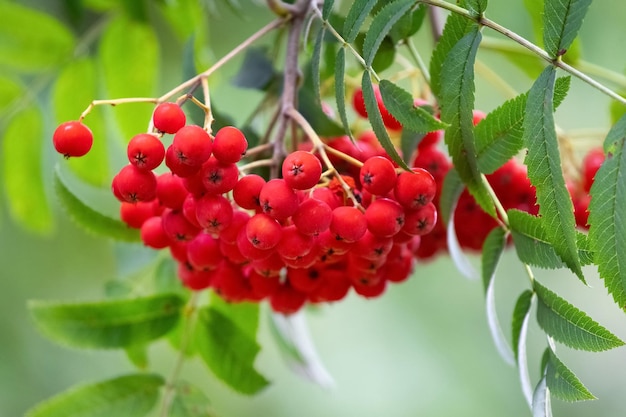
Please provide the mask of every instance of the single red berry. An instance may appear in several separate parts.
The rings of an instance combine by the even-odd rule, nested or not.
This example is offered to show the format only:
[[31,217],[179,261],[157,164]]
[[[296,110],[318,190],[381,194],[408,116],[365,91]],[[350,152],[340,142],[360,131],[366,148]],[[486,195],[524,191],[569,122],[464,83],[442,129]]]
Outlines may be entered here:
[[220,251],[219,240],[215,238],[210,234],[205,232],[201,232],[192,240],[187,244],[187,258],[192,266],[197,269],[213,269],[217,267],[224,257]]
[[123,201],[134,203],[141,201],[152,201],[156,196],[156,191],[157,183],[156,176],[150,171],[145,171],[140,169],[133,165],[129,164],[122,168],[114,178],[113,183],[113,187],[115,195],[121,197]]
[[394,190],[395,197],[398,202],[407,209],[414,210],[426,205],[434,199],[437,189],[436,183],[433,177],[427,170],[420,168],[413,168],[411,173],[406,171],[398,175]]
[[57,152],[63,154],[65,158],[82,156],[88,153],[92,146],[93,142],[93,135],[90,129],[80,121],[68,121],[58,126],[53,135],[53,144]]
[[210,135],[203,129],[199,126],[195,125],[189,125],[180,129],[175,135],[172,144],[176,157],[182,164],[191,166],[198,167],[208,160],[211,155],[212,147],[212,141]]
[[342,240],[348,242],[354,242],[360,239],[365,233],[367,229],[367,222],[365,217],[361,211],[355,207],[346,206],[342,206],[333,210],[331,222],[329,229],[337,240]]
[[309,293],[317,289],[322,283],[320,269],[313,267],[314,268],[300,269],[287,269],[287,279],[292,287],[297,290],[304,293]]
[[221,239],[219,241],[220,249],[220,253],[230,262],[234,264],[239,265],[244,264],[249,262],[249,258],[243,255],[237,243],[228,243]]
[[129,141],[127,148],[127,155],[130,163],[143,170],[152,170],[158,167],[163,162],[165,155],[165,148],[162,142],[154,135],[144,133],[136,135]]
[[249,210],[261,210],[260,201],[260,194],[261,190],[266,183],[264,178],[255,174],[249,174],[240,178],[233,189],[233,199],[241,208]]
[[205,229],[208,233],[217,234],[229,226],[233,217],[233,208],[229,201],[224,197],[220,195],[214,195],[208,194],[196,200],[195,205],[196,218],[201,227]]
[[154,249],[162,249],[169,246],[170,242],[169,238],[167,236],[163,227],[162,218],[159,216],[154,216],[144,221],[141,227],[140,234],[143,244]]
[[205,188],[206,192],[213,194],[222,194],[231,191],[238,182],[239,172],[237,165],[233,163],[222,163],[213,156],[211,156],[202,166],[201,175],[203,184]]
[[473,110],[473,122],[474,126],[478,125],[478,123],[484,119],[485,119],[486,115],[483,111],[479,110]]
[[205,270],[196,268],[188,262],[179,262],[177,270],[178,276],[184,286],[189,289],[195,291],[201,291],[211,286],[213,280],[216,275],[212,270]]
[[332,214],[332,210],[326,202],[313,198],[308,198],[299,204],[298,208],[292,216],[292,221],[299,232],[308,235],[317,235],[327,230],[330,225]]
[[352,100],[353,107],[357,114],[363,118],[367,118],[367,113],[364,101],[362,89],[360,87],[355,89]]
[[139,229],[146,220],[153,216],[157,215],[155,208],[154,200],[149,202],[140,202],[136,203],[122,202],[120,208],[120,219],[130,227],[132,228]]
[[173,241],[178,242],[188,242],[195,238],[200,231],[200,229],[196,227],[190,222],[188,221],[180,210],[168,210],[162,214],[163,222],[163,227],[167,236]]
[[303,151],[295,151],[287,156],[283,162],[282,167],[282,175],[287,185],[296,190],[306,190],[312,188],[319,182],[322,172],[322,165],[318,158],[309,152]]
[[265,184],[262,189],[259,196],[262,210],[271,217],[280,221],[286,220],[289,217],[297,210],[299,203],[298,197],[292,188],[288,186],[284,179],[272,179]]
[[393,238],[377,236],[368,230],[355,244],[353,251],[362,257],[368,259],[386,259],[393,246]]
[[253,292],[256,298],[260,300],[269,296],[275,292],[280,286],[280,276],[264,276],[260,274],[254,270],[251,270],[248,275],[248,279]]
[[197,174],[200,170],[202,166],[188,165],[186,164],[183,159],[178,156],[180,156],[176,148],[171,145],[166,149],[165,159],[165,163],[172,173],[180,177],[185,178],[191,177],[192,175]]
[[258,247],[253,244],[247,236],[245,227],[239,231],[236,244],[241,254],[249,261],[260,260],[265,259],[271,256],[271,255],[276,252],[272,249],[263,249]]
[[235,244],[240,230],[245,227],[251,216],[247,212],[240,210],[234,210],[233,213],[232,219],[229,225],[219,233],[220,240],[231,244]]
[[343,271],[326,268],[321,270],[320,285],[314,290],[308,294],[308,300],[313,303],[328,302],[334,302],[339,301],[346,297],[352,285],[350,281],[345,276],[345,272]]
[[365,218],[367,222],[367,229],[376,236],[385,237],[390,237],[398,233],[404,225],[405,219],[405,212],[403,207],[395,201],[387,198],[378,198],[369,205],[365,212]]
[[168,172],[165,172],[157,177],[156,197],[163,206],[173,209],[178,209],[182,208],[186,198],[189,194],[183,183],[183,179]]
[[306,294],[296,290],[288,282],[284,282],[270,297],[270,305],[274,311],[285,315],[289,315],[295,313],[303,307],[307,298]]
[[225,126],[216,133],[213,143],[212,151],[214,156],[222,163],[235,163],[241,160],[247,149],[248,143],[243,133],[235,127],[231,126]]
[[583,167],[582,183],[584,191],[589,192],[594,181],[594,177],[601,166],[605,159],[605,156],[602,148],[594,148],[589,151],[585,156],[582,163]]
[[251,217],[246,226],[246,235],[249,241],[257,248],[265,250],[274,248],[280,242],[282,234],[282,227],[275,219],[264,213],[260,213]]
[[191,194],[187,194],[187,195],[184,201],[181,209],[186,219],[192,224],[198,228],[202,228],[198,222],[196,215],[196,198]]
[[310,252],[314,244],[314,239],[309,235],[302,234],[294,225],[282,227],[281,238],[276,248],[276,250],[281,257],[292,259],[306,255]]
[[387,195],[394,187],[396,182],[397,176],[393,163],[386,158],[379,156],[375,156],[366,160],[361,168],[359,177],[363,188],[374,195]]
[[436,206],[432,202],[416,210],[407,212],[405,218],[405,223],[402,230],[411,235],[417,235],[421,236],[430,233],[436,225],[437,219],[438,218]]
[[387,284],[387,280],[380,278],[374,281],[370,282],[366,280],[353,280],[352,284],[355,292],[363,297],[368,298],[375,298],[381,296],[385,292]]
[[227,261],[226,261],[221,263],[219,267],[214,273],[215,277],[212,286],[216,292],[225,300],[229,302],[241,302],[251,297],[252,290],[247,280],[244,276],[240,267]]
[[155,109],[153,115],[153,123],[157,130],[166,133],[174,134],[184,127],[186,122],[186,116],[180,106],[174,103],[165,102],[158,105]]
[[262,275],[267,277],[274,276],[280,276],[281,271],[285,265],[281,257],[274,251],[270,256],[264,259],[251,261],[251,265],[255,272]]

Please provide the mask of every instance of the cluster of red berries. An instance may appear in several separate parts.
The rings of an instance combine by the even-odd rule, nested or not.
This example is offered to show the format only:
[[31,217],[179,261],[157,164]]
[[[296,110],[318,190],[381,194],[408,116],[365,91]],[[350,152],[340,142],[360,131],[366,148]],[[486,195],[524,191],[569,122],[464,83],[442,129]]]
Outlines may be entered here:
[[[295,312],[306,303],[332,302],[343,299],[352,287],[357,294],[370,298],[381,295],[389,282],[403,282],[412,271],[415,250],[419,248],[421,237],[429,233],[437,223],[437,211],[433,203],[437,190],[434,178],[422,167],[400,174],[371,134],[362,135],[360,150],[346,138],[335,139],[328,144],[337,151],[328,156],[338,166],[345,164],[350,167],[340,177],[324,175],[318,150],[302,148],[286,156],[282,164],[282,177],[269,180],[255,174],[243,174],[237,164],[245,154],[248,144],[242,132],[234,127],[223,127],[213,136],[199,126],[187,125],[184,113],[177,104],[165,103],[158,105],[152,117],[156,133],[137,134],[127,146],[129,164],[123,167],[112,180],[112,192],[121,202],[120,217],[130,227],[139,228],[144,245],[157,249],[168,248],[178,264],[178,274],[183,284],[194,291],[211,287],[228,301],[257,301],[268,299],[273,309],[286,314]],[[60,128],[55,135],[55,144],[72,142],[77,137]],[[57,146],[57,150],[67,156],[78,156],[78,152]],[[161,138],[165,134],[173,134],[171,145],[166,149]],[[169,170],[158,175],[153,171],[164,163]],[[86,128],[80,122],[68,122],[73,129]],[[355,165],[354,158],[363,162]]]

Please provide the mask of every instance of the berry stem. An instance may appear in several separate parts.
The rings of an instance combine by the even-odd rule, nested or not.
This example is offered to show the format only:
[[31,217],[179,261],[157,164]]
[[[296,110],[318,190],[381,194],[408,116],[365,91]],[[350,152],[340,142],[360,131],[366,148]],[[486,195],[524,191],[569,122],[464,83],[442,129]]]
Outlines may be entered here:
[[275,163],[274,159],[260,159],[262,160],[257,160],[241,166],[240,165],[239,170],[240,172],[247,171],[254,169],[254,168],[263,167],[267,166],[272,167]]
[[175,383],[179,376],[186,358],[185,351],[189,344],[191,336],[191,331],[195,324],[199,295],[199,291],[194,291],[184,309],[183,314],[184,323],[183,326],[179,351],[174,367],[166,382],[159,417],[167,417],[175,394]]
[[324,143],[322,143],[323,146],[326,152],[334,155],[341,159],[345,160],[347,162],[360,168],[362,165],[363,167],[363,162],[360,161]]
[[114,106],[122,104],[135,103],[150,103],[157,104],[159,100],[153,98],[132,97],[134,98],[126,98],[106,100],[93,100],[88,106],[81,114],[78,121],[82,121],[96,106],[105,105],[109,105]]

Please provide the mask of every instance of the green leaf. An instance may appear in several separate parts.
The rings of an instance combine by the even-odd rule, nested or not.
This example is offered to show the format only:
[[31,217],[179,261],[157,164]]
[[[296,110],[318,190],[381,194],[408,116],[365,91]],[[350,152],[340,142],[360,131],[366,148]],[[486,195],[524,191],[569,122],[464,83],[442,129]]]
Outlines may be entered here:
[[626,308],[626,260],[623,255],[626,248],[626,214],[623,209],[626,199],[626,114],[615,124],[608,134],[604,142],[604,147],[607,157],[595,176],[594,182],[590,190],[591,200],[589,207],[589,240],[590,246],[595,256],[594,262],[598,267],[599,274],[608,290],[621,309]]
[[444,62],[441,74],[441,81],[442,85],[440,97],[441,120],[449,125],[446,131],[445,140],[454,165],[460,177],[477,202],[485,212],[495,217],[495,207],[491,197],[485,188],[479,171],[474,136],[473,114],[474,104],[474,62],[481,35],[477,28],[464,36],[450,51]]
[[[522,150],[524,145],[523,136],[523,126],[528,94],[522,94],[512,99],[507,101],[499,107],[488,114],[476,127],[474,132],[476,140],[476,145],[479,171],[489,175]],[[560,77],[555,81],[554,102],[554,108],[558,107],[565,97],[570,86],[570,77]]]
[[[387,69],[391,67],[395,61],[396,50],[396,46],[392,39],[388,36],[383,38],[383,39],[371,64],[372,69],[378,73],[380,73]],[[357,38],[357,45],[358,47],[358,42],[361,37]],[[364,36],[362,39],[364,40]]]
[[0,66],[27,73],[36,73],[50,70],[72,57],[75,41],[73,35],[63,24],[47,14],[22,6],[16,2],[0,2],[0,12],[3,22],[0,26]]
[[149,363],[146,345],[133,345],[125,348],[126,355],[130,362],[140,370],[144,370],[148,369]]
[[575,307],[559,296],[534,280],[534,289],[538,297],[537,322],[544,331],[558,341],[572,348],[595,352],[607,350],[624,345],[623,341],[593,320],[587,314]]
[[464,188],[464,185],[459,176],[455,168],[451,168],[446,175],[443,183],[442,190],[439,202],[439,210],[443,223],[447,225],[452,217],[458,200]]
[[259,327],[259,312],[260,308],[258,303],[246,302],[231,303],[226,301],[214,292],[211,292],[209,305],[210,304],[212,308],[221,313],[233,322],[239,329],[243,330],[246,334],[252,338],[255,338]]
[[525,162],[528,168],[528,177],[536,188],[537,200],[539,207],[539,214],[542,218],[544,230],[549,241],[565,264],[584,282],[584,278],[576,244],[576,233],[572,202],[566,186],[561,166],[561,161],[554,121],[553,106],[553,97],[556,69],[551,66],[546,69],[533,85],[529,91],[524,122],[524,141],[528,150]]
[[564,266],[563,262],[555,251],[551,243],[548,241],[548,237],[543,227],[543,223],[542,219],[519,210],[509,210],[508,215],[514,243],[519,259],[523,262],[531,265],[549,269],[556,269]]
[[481,16],[484,12],[487,6],[487,0],[467,0],[465,1],[466,5],[465,6],[467,10],[471,12],[475,17]]
[[345,74],[345,48],[342,47],[338,50],[335,62],[335,74],[334,78],[335,82],[335,97],[339,116],[342,123],[345,134],[349,137],[352,142],[355,143],[347,116],[346,109],[345,80],[344,78]]
[[[100,65],[101,63],[108,98],[138,97],[152,97],[158,76],[159,60],[159,48],[156,35],[151,27],[136,21],[132,21],[120,15],[110,22],[102,35],[99,51]],[[146,131],[152,114],[153,106],[149,104],[141,103],[137,104],[126,104],[115,107],[114,112],[117,121],[127,142],[135,135]]]
[[[56,81],[53,88],[53,102],[55,113],[55,119],[58,124],[71,120],[76,120],[98,94],[98,82],[96,65],[91,58],[83,58],[72,62],[63,68]],[[87,182],[97,186],[109,185],[110,179],[105,124],[102,107],[95,107],[84,121],[91,130],[94,136],[94,142],[92,148],[87,155],[79,158],[69,158],[69,165],[77,176]]]
[[543,39],[546,51],[554,58],[563,54],[569,48],[576,37],[589,6],[593,0],[545,0],[543,17],[544,23]]
[[323,5],[322,14],[322,18],[325,20],[329,19],[332,9],[335,0],[325,0]]
[[265,90],[270,83],[274,78],[276,74],[273,64],[269,56],[269,48],[265,47],[252,48],[247,49],[242,63],[237,73],[232,80],[233,85],[239,87],[260,90]]
[[518,359],[520,339],[520,333],[522,328],[523,322],[528,315],[530,310],[533,294],[532,290],[525,290],[518,298],[515,305],[512,317],[512,343],[516,359]]
[[154,374],[132,374],[115,378],[94,384],[83,385],[74,387],[43,402],[28,411],[25,417],[144,417],[156,405],[159,395],[159,391],[165,382],[161,376]]
[[243,330],[232,320],[216,309],[209,307],[200,310],[198,324],[195,329],[195,340],[198,351],[206,364],[217,377],[237,392],[249,395],[257,393],[269,384],[263,375],[259,374],[254,367],[254,360],[261,349],[254,337],[250,336],[247,331]]
[[82,303],[64,303],[41,301],[30,301],[28,305],[37,326],[41,332],[54,341],[70,347],[99,349],[122,348],[144,344],[161,337],[170,331],[179,320],[184,302],[181,297],[175,294],[161,294],[153,296]]
[[421,107],[415,106],[413,98],[410,93],[388,80],[381,80],[379,85],[382,98],[386,108],[403,127],[414,132],[423,134],[445,128],[447,125],[438,120],[430,113]]
[[11,78],[3,76],[0,76],[0,121],[7,117],[7,114],[11,108],[15,105],[17,101],[24,92],[24,88],[15,80]]
[[340,135],[344,133],[343,128],[336,122],[328,117],[328,115],[323,111],[312,90],[304,88],[300,88],[298,92],[298,109],[300,112],[307,120],[318,134],[323,137],[331,137]]
[[346,42],[351,43],[355,41],[357,37],[365,19],[372,10],[377,1],[378,0],[357,0],[353,2],[344,22],[343,33],[343,37]]
[[362,88],[364,101],[369,120],[376,135],[380,143],[387,153],[398,165],[406,170],[411,170],[409,168],[399,155],[388,134],[379,109],[374,91],[370,75],[368,71],[364,71],[362,78]]
[[418,4],[418,6],[411,11],[400,18],[390,31],[389,35],[395,44],[400,42],[409,38],[419,31],[425,18],[427,11],[427,7],[423,4]]
[[28,230],[35,233],[46,235],[51,233],[54,229],[53,216],[47,200],[43,182],[42,163],[42,148],[43,124],[42,115],[37,107],[27,107],[12,118],[6,127],[3,135],[0,162],[9,211],[15,221]]
[[485,291],[487,319],[491,334],[497,349],[502,358],[508,363],[512,365],[515,363],[512,351],[506,340],[498,319],[495,303],[495,271],[506,243],[506,236],[505,231],[501,228],[497,227],[492,230],[487,237],[483,245],[481,266],[482,264],[482,275]]
[[137,242],[141,241],[139,231],[128,227],[125,223],[102,214],[90,207],[78,198],[70,189],[68,185],[68,181],[57,166],[54,176],[54,187],[60,202],[66,211],[73,220],[87,231],[99,236],[108,237],[117,240],[132,242]]
[[185,381],[178,381],[174,387],[174,397],[168,415],[170,417],[213,417],[214,415],[211,411],[210,401],[206,395],[197,387]]
[[[440,79],[442,71],[444,67],[444,62],[452,49],[470,30],[475,30],[476,26],[471,20],[456,14],[451,14],[446,21],[443,32],[432,54],[430,63],[431,87],[433,94],[440,100],[442,83]],[[462,7],[463,2],[459,3]]]
[[549,351],[549,358],[546,370],[546,375],[547,385],[553,395],[561,400],[571,402],[597,399],[589,390],[588,390],[571,370],[565,366],[551,349]]
[[326,28],[322,27],[317,33],[314,45],[311,61],[311,74],[313,89],[313,93],[317,101],[321,103],[321,99],[320,76],[321,72],[320,65],[322,48],[324,36],[325,36]]
[[393,26],[414,4],[414,0],[395,0],[386,4],[374,18],[366,34],[363,46],[363,57],[367,66],[371,65],[382,42]]

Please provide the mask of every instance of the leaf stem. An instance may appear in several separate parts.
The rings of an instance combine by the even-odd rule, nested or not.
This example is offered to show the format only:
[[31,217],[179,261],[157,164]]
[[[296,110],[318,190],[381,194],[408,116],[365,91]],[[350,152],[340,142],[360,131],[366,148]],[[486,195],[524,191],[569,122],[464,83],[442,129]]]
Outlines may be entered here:
[[430,82],[430,77],[429,70],[411,39],[410,38],[405,41],[405,44],[411,56],[420,70],[424,79],[428,85]]
[[167,417],[175,394],[175,383],[182,369],[182,367],[186,358],[185,351],[187,348],[191,338],[191,331],[194,327],[197,309],[197,305],[199,296],[199,291],[194,291],[184,309],[183,316],[185,320],[180,343],[179,352],[173,369],[166,382],[164,390],[163,398],[159,415],[161,417]]

